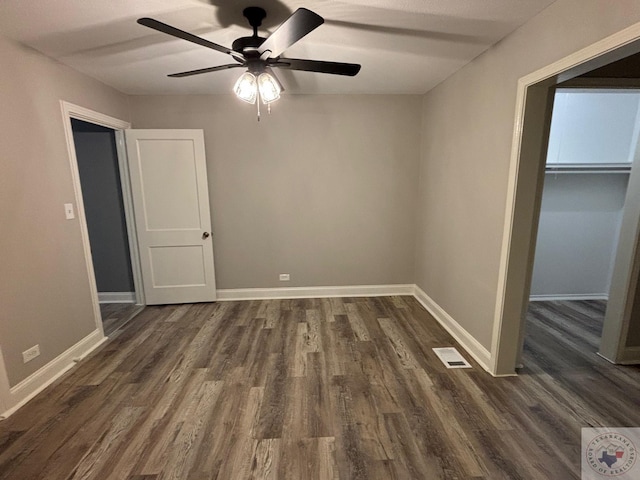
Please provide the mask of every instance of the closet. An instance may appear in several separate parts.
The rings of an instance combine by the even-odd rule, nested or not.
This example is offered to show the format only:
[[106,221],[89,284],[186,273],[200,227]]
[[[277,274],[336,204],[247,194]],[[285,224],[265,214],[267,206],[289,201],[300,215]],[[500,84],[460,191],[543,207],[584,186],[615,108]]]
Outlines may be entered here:
[[531,300],[607,299],[610,287],[613,264],[617,246],[628,180],[637,144],[640,125],[639,119],[640,89],[597,89],[559,88],[555,95],[547,157],[545,178],[537,241],[531,292]]

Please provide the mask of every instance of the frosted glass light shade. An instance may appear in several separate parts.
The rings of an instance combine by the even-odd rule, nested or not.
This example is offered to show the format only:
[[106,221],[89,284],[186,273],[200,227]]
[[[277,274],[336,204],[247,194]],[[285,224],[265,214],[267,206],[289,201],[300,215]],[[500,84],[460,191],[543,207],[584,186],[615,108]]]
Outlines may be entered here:
[[257,81],[261,99],[264,104],[268,104],[279,99],[280,97],[281,87],[277,79],[268,73],[263,73],[259,75],[259,76]]
[[238,98],[248,103],[252,104],[256,102],[257,92],[258,94],[258,88],[256,78],[251,72],[246,72],[239,77],[234,86],[234,91]]

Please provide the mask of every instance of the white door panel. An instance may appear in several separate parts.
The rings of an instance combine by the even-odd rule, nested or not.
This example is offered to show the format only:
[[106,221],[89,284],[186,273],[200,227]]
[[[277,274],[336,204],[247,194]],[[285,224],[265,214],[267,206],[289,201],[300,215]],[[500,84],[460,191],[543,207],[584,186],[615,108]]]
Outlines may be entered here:
[[137,234],[140,252],[144,290],[147,304],[189,303],[214,301],[216,296],[211,227],[203,134],[201,130],[126,130],[126,139]]

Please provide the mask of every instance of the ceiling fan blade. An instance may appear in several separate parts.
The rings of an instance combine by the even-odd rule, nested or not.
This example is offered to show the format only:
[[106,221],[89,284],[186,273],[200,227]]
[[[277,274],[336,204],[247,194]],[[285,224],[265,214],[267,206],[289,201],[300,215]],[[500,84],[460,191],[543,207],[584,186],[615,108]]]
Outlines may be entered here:
[[194,43],[232,56],[237,60],[243,62],[245,61],[244,56],[240,53],[202,38],[159,21],[151,18],[146,17],[136,20],[139,24],[166,34]]
[[271,63],[271,67],[287,68],[287,69],[322,73],[349,76],[354,76],[361,70],[361,65],[348,63],[298,59],[282,58],[278,58],[275,62]]
[[315,13],[305,8],[299,8],[284,22],[263,42],[258,51],[262,57],[267,52],[269,52],[268,57],[274,58],[279,56],[282,52],[309,33],[324,23],[324,19]]
[[184,77],[206,73],[234,68],[239,67],[243,67],[246,65],[240,64],[227,64],[206,68],[188,71],[171,74],[168,75],[168,77],[177,78]]

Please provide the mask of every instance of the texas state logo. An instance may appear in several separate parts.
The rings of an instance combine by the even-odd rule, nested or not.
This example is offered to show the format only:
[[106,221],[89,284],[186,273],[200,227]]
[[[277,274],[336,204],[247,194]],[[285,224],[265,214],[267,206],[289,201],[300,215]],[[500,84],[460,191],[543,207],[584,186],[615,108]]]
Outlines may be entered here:
[[619,479],[640,479],[640,469],[636,469],[637,451],[636,446],[639,442],[640,436],[640,428],[584,428],[582,434],[583,457],[582,466],[582,478],[590,480],[594,479],[615,477]]

